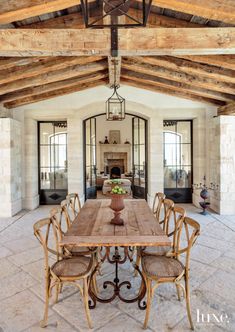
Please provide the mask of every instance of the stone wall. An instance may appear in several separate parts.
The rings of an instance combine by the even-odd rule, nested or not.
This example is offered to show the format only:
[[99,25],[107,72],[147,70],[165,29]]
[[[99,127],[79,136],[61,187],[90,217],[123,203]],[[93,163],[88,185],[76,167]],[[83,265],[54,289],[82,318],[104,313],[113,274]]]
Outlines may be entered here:
[[21,176],[22,172],[21,155],[21,124],[17,121],[10,118],[0,118],[0,186],[0,215],[6,217],[12,216],[22,209],[22,205]]

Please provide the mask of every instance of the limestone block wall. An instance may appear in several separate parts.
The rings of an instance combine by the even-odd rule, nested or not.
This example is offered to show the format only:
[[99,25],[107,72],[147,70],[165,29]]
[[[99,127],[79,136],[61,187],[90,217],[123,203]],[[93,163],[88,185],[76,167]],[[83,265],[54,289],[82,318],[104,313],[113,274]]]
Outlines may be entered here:
[[10,217],[12,216],[22,209],[22,205],[21,176],[22,172],[21,155],[21,124],[17,121],[10,118],[0,118],[0,217]]

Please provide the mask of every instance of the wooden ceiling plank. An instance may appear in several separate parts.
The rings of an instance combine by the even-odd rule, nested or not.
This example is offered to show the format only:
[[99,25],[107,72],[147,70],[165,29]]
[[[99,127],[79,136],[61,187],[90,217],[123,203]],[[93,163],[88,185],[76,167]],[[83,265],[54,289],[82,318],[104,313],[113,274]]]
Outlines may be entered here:
[[122,85],[123,84],[125,84],[133,86],[141,89],[145,89],[148,90],[165,94],[180,98],[187,99],[199,102],[211,104],[215,105],[220,106],[224,105],[224,102],[207,98],[184,93],[182,92],[178,92],[161,87],[154,87],[154,86],[142,83],[139,83],[135,81],[129,79],[125,79],[121,78]]
[[38,0],[7,0],[1,1],[0,12],[0,24],[7,24],[16,21],[23,20],[28,18],[61,10],[80,4],[80,0],[48,0],[44,1]]
[[98,80],[91,83],[86,83],[78,84],[77,86],[61,88],[53,91],[40,94],[35,96],[31,96],[19,99],[20,100],[11,101],[7,103],[4,104],[4,108],[5,107],[9,109],[14,108],[25,105],[30,104],[49,99],[73,93],[84,90],[90,88],[96,87],[100,85],[104,85],[107,84],[107,80],[103,79],[104,80]]
[[107,69],[107,60],[102,60],[97,62],[89,64],[81,65],[76,65],[72,66],[59,70],[49,72],[29,78],[18,80],[4,84],[0,85],[0,95],[1,95],[21,89],[26,88],[32,86],[37,86],[62,80],[74,77],[92,73],[102,70]]
[[95,81],[99,79],[103,79],[108,77],[108,73],[107,70],[106,70],[87,75],[75,77],[68,79],[55,82],[41,85],[39,86],[33,86],[28,88],[22,89],[0,96],[0,103],[7,102],[15,100],[44,93],[63,88],[76,86],[81,83],[87,83]]
[[148,63],[170,69],[179,72],[183,72],[187,74],[194,75],[211,78],[216,80],[225,82],[230,83],[235,83],[235,71],[227,69],[219,68],[210,65],[204,64],[196,63],[190,60],[188,60],[167,56],[163,56],[161,57],[141,57],[142,62]]
[[235,102],[234,102],[227,104],[224,106],[219,107],[218,110],[218,115],[233,115],[234,117],[235,113]]
[[225,22],[231,24],[235,24],[235,4],[234,0],[193,0],[152,0],[152,4],[157,6],[173,10],[206,18],[210,20],[216,20]]
[[16,57],[17,58],[12,57],[8,58],[4,57],[5,58],[0,58],[0,70],[5,70],[10,69],[14,67],[20,67],[34,63],[36,63],[46,58],[44,57],[30,57],[26,58]]
[[235,71],[235,55],[204,55],[200,56],[200,55],[195,56],[185,55],[181,55],[177,57],[179,57],[188,60],[204,64],[206,64],[220,67]]
[[[10,69],[0,71],[0,84],[2,84],[22,79],[28,78],[49,72],[50,71],[60,70],[74,65],[82,65],[102,60],[102,57],[97,57],[96,56],[92,57],[50,57],[42,59],[38,62],[32,64],[21,66],[17,68],[14,67]],[[1,60],[0,63],[1,66]]]
[[123,71],[122,72],[122,77],[127,79],[131,79],[140,83],[144,83],[156,86],[164,87],[171,90],[188,93],[195,95],[212,99],[224,101],[226,102],[231,101],[235,101],[235,95],[231,95],[223,93],[212,91],[208,89],[196,88],[178,81],[177,82],[150,75],[143,74],[130,71],[126,70],[125,70]]
[[155,75],[159,77],[188,84],[194,86],[230,94],[235,94],[235,84],[216,81],[213,79],[192,75],[187,74],[182,72],[173,71],[163,67],[155,66],[151,64],[143,63],[139,60],[141,58],[122,58],[122,68],[123,68],[141,73],[145,73],[151,75]]
[[[141,28],[137,29],[119,29],[119,56],[134,55],[176,55],[185,54],[189,55],[218,54],[231,54],[235,53],[235,28],[160,28]],[[0,56],[35,56],[62,55],[68,56],[77,55],[102,55],[106,56],[110,55],[110,30],[108,29],[42,29],[2,29],[0,32]]]

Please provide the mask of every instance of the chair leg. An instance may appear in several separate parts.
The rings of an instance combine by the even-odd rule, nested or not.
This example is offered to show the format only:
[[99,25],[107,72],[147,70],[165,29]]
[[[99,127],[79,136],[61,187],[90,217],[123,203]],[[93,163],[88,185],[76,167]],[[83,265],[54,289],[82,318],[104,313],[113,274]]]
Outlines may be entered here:
[[45,327],[47,326],[48,316],[49,303],[50,291],[50,285],[51,279],[50,281],[50,276],[49,274],[46,278],[45,293],[45,304],[44,315],[43,320],[40,321],[40,327],[44,328]]
[[91,320],[89,307],[88,300],[88,283],[87,278],[84,278],[83,281],[83,298],[85,310],[86,315],[89,328],[91,329],[93,328]]
[[176,282],[175,286],[176,285],[177,292],[178,300],[181,301],[181,295],[180,291],[180,287]]
[[189,278],[187,274],[185,276],[185,283],[186,299],[186,305],[188,318],[190,325],[191,329],[194,330],[194,326],[191,315],[190,297],[189,280]]
[[56,304],[58,301],[59,294],[60,290],[60,283],[57,283],[55,287],[56,291],[54,304]]
[[[137,249],[137,254],[136,261],[135,265],[139,268],[141,261],[141,256],[139,252],[138,251]],[[138,276],[138,272],[135,268],[134,275],[134,277],[137,277]]]
[[150,313],[152,298],[152,282],[151,280],[147,278],[146,280],[147,294],[147,305],[145,319],[143,327],[145,330],[147,327]]

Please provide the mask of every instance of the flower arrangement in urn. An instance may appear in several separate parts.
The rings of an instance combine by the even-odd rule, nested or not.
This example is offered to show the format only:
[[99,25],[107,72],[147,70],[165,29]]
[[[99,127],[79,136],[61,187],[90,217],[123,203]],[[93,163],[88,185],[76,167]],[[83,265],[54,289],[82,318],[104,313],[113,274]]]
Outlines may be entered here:
[[112,189],[110,193],[111,199],[111,203],[110,207],[114,212],[114,218],[112,218],[110,223],[116,225],[124,225],[124,220],[120,217],[121,211],[125,208],[123,199],[127,196],[127,192],[121,187],[119,185],[115,185]]

